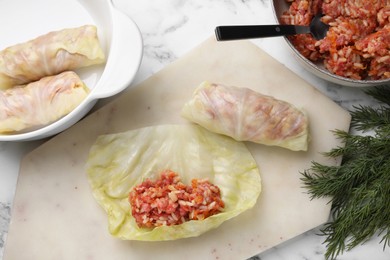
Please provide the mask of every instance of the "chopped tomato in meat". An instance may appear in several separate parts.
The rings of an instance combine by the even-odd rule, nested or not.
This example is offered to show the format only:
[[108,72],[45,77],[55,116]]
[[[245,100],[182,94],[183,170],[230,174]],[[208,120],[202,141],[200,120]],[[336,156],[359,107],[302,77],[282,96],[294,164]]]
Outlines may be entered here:
[[224,207],[224,203],[221,198],[220,190],[216,185],[212,184],[206,179],[193,179],[190,186],[182,183],[178,174],[170,170],[166,170],[161,173],[160,178],[154,181],[147,179],[142,183],[133,188],[129,195],[129,200],[132,210],[132,214],[135,219],[138,226],[143,227],[150,228],[164,225],[168,226],[181,224],[190,220],[201,220],[218,213],[222,211]]
[[361,0],[357,1],[339,0],[285,0],[290,4],[289,9],[282,14],[280,18],[282,24],[309,25],[315,14],[323,13],[322,21],[330,26],[327,34],[325,38],[320,40],[316,40],[309,34],[301,34],[288,37],[292,43],[299,52],[305,57],[312,61],[317,61],[322,60],[326,68],[331,72],[337,75],[354,79],[386,79],[390,78],[389,68],[390,52],[390,8],[388,0]]

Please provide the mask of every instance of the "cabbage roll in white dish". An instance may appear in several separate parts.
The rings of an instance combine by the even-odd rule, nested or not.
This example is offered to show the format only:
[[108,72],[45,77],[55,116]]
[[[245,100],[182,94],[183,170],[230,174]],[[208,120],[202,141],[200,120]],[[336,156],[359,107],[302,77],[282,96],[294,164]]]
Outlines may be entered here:
[[248,141],[271,146],[277,146],[289,149],[295,151],[306,151],[308,146],[308,119],[305,113],[289,103],[269,96],[263,95],[250,89],[246,88],[203,82],[194,91],[192,99],[185,104],[182,110],[182,116],[187,119],[202,126],[210,131],[229,136],[239,141]]
[[5,49],[0,52],[0,89],[6,89],[16,85],[20,85],[36,81],[46,76],[55,75],[64,71],[73,70],[91,65],[100,64],[105,61],[105,56],[99,42],[97,34],[97,28],[93,25],[86,25],[76,28],[70,28],[51,32],[24,43],[20,43]]
[[58,75],[45,77],[40,80],[24,86],[18,86],[0,92],[0,133],[3,134],[35,128],[48,124],[60,118],[69,113],[81,103],[85,99],[89,92],[89,90],[75,72],[67,71]]

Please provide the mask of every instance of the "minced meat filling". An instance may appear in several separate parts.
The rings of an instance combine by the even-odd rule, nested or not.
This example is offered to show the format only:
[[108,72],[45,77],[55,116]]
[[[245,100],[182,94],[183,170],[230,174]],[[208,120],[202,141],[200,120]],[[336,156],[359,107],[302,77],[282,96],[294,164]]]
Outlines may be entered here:
[[201,220],[218,213],[222,211],[224,207],[224,203],[221,198],[220,190],[216,185],[212,184],[206,179],[193,179],[190,186],[182,183],[178,174],[170,170],[166,170],[161,173],[160,178],[154,181],[147,179],[142,183],[133,188],[129,195],[129,200],[132,210],[132,215],[135,219],[138,226],[141,227],[151,228],[164,225],[168,226],[181,224],[190,220]]
[[301,54],[312,61],[323,61],[326,68],[331,72],[337,75],[354,79],[390,79],[390,8],[388,0],[372,0],[358,1],[336,0],[285,0],[291,3],[288,10],[280,17],[282,24],[308,25],[315,15],[319,13],[323,13],[322,21],[330,26],[327,36],[323,39],[317,41],[309,34],[304,34],[289,36],[290,41]]

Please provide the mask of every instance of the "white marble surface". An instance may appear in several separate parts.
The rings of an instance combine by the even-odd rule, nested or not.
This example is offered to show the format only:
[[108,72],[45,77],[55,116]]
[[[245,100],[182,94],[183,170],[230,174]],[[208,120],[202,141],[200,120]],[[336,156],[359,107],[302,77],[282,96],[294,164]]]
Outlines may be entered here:
[[[144,57],[139,71],[133,84],[140,82],[161,69],[166,65],[177,59],[212,35],[216,26],[224,24],[270,24],[275,22],[269,0],[243,0],[239,1],[227,0],[199,0],[195,1],[175,0],[145,0],[141,1],[131,0],[114,0],[114,5],[134,20],[141,30],[144,42]],[[296,64],[294,60],[282,38],[255,39],[253,42],[293,71],[302,77],[340,105],[346,109],[351,109],[355,105],[376,105],[374,100],[363,93],[362,89],[338,86],[324,81],[309,74]],[[3,254],[4,243],[6,239],[13,198],[17,181],[20,159],[27,153],[46,140],[41,141],[8,143],[4,142],[0,144],[0,259]],[[252,258],[254,259],[271,260],[284,259],[295,260],[310,259],[315,260],[324,259],[325,247],[322,243],[325,238],[318,235],[321,226]],[[380,238],[373,238],[365,244],[341,255],[338,259],[345,260],[357,260],[370,259],[381,260],[390,259],[390,249],[383,250],[383,244],[379,244]],[[105,100],[98,105],[105,104]]]

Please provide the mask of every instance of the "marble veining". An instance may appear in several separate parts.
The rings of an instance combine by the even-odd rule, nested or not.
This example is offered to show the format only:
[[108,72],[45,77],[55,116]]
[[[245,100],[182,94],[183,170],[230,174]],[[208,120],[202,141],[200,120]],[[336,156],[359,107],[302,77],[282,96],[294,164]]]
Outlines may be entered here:
[[[213,35],[215,26],[227,24],[269,24],[276,23],[272,13],[270,0],[200,0],[196,1],[174,0],[161,1],[157,0],[113,0],[115,6],[134,20],[139,27],[144,41],[144,54],[141,67],[135,79],[134,84],[148,77],[182,56],[207,38]],[[378,106],[378,102],[367,96],[362,89],[338,86],[324,81],[310,74],[297,64],[281,38],[252,40],[257,45],[314,86],[345,109],[350,110],[355,106],[362,105]],[[20,160],[27,153],[45,141],[18,143],[0,143],[0,260],[3,255],[4,243],[6,239],[19,167]],[[322,227],[318,227],[268,250],[261,254],[254,256],[249,260],[322,260],[326,249],[323,243],[324,238],[318,235]],[[338,259],[343,260],[363,260],[367,259],[384,260],[390,259],[390,252],[389,247],[383,252],[383,244],[379,244],[381,238],[375,236],[363,245],[341,255]]]
[[10,220],[10,216],[11,206],[9,202],[0,202],[0,259],[2,258],[3,254],[3,249],[7,233],[8,229],[9,222]]

